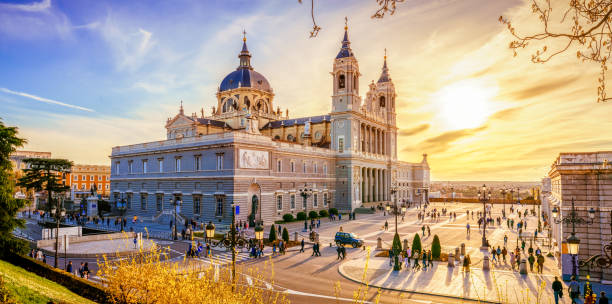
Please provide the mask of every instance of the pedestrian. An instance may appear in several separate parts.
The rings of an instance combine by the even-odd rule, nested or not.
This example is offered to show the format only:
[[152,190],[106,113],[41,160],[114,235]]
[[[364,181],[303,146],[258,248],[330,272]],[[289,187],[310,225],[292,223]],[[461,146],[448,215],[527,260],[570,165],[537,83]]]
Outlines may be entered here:
[[504,235],[504,247],[508,246],[507,245],[508,238],[507,235]]
[[80,266],[78,270],[78,273],[81,278],[84,278],[84,263],[82,262],[81,261]]
[[515,270],[516,262],[516,260],[514,252],[510,252],[510,263],[513,271]]
[[341,250],[339,245],[336,250],[337,252],[337,260],[340,260],[341,258]]
[[554,294],[555,304],[558,304],[559,302],[559,298],[562,298],[563,294],[563,287],[561,282],[559,281],[557,276],[555,276],[555,278],[552,284],[552,289]]
[[530,271],[534,272],[533,271],[533,266],[535,262],[535,258],[533,254],[529,254],[528,260],[530,267]]
[[405,269],[409,269],[407,268],[410,267],[410,259],[409,254],[410,253],[406,252],[404,254],[404,265]]
[[431,235],[431,232],[429,224],[427,227],[428,237]]
[[506,256],[508,253],[508,252],[505,246],[504,247],[501,252],[503,259],[505,265],[506,262]]
[[463,262],[463,271],[465,272],[469,272],[470,264],[471,262],[469,254],[465,256]]
[[407,247],[406,252],[407,263],[405,263],[407,268],[408,267],[410,266],[410,261],[412,257],[412,251],[410,247]]
[[[341,249],[342,256],[342,260],[344,260],[346,256],[346,248],[343,246]],[[319,257],[320,255],[319,248],[317,246],[317,250]]]
[[47,256],[43,254],[43,259],[42,261],[45,265],[47,262],[46,257]]
[[428,261],[429,266],[433,268],[433,258],[431,250],[429,250],[427,255]]
[[422,236],[425,236],[425,225],[423,225],[421,229],[422,231]]
[[71,262],[70,260],[66,268],[66,272],[70,273],[71,275],[73,271],[73,269],[72,260]]
[[597,303],[602,304],[609,304],[609,301],[607,297],[605,292],[603,291],[601,291],[600,296],[599,302]]
[[537,264],[538,273],[543,273],[543,265],[545,260],[544,256],[540,254],[540,255],[537,256],[537,260],[538,266]]
[[574,276],[572,276],[571,281],[568,288],[569,294],[572,302],[570,303],[575,304],[577,303],[577,300],[580,294],[580,286],[578,282],[576,281]]
[[524,240],[522,240],[521,243],[521,247],[523,252],[525,252],[525,246],[526,244]]
[[413,269],[418,270],[416,271],[420,270],[419,259],[419,253],[418,251],[414,251],[414,262]]
[[492,258],[492,262],[497,262],[496,254],[496,250],[493,246],[492,248],[491,253]]
[[276,250],[277,246],[275,241],[273,244],[273,256],[276,255]]
[[422,254],[423,270],[426,271],[427,269],[428,264],[427,261],[427,251],[423,251]]
[[321,223],[320,219],[318,219],[317,222],[317,228],[319,228]]
[[138,248],[137,247],[137,234],[135,234],[133,240],[134,245],[134,249]]
[[388,221],[385,221],[384,228],[385,231],[388,231]]
[[466,226],[467,234],[469,237],[470,233],[470,226],[469,222]]
[[90,271],[88,266],[88,262],[85,262],[83,269],[84,277],[85,279],[89,279],[89,275]]
[[392,249],[390,249],[388,250],[389,262],[389,266],[392,266],[393,258],[394,255]]

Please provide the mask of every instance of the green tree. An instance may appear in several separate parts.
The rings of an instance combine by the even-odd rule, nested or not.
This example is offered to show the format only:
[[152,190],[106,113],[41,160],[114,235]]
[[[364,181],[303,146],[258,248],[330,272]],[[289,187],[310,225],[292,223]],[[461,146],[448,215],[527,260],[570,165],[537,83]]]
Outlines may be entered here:
[[272,225],[270,229],[269,238],[269,242],[273,242],[277,240],[276,233],[276,229],[274,225]]
[[310,219],[316,219],[318,217],[318,213],[316,211],[312,210],[313,211],[310,211],[308,215]]
[[398,233],[395,233],[395,234],[392,245],[392,249],[394,256],[395,261],[394,268],[396,271],[400,270],[399,257],[399,255],[402,249],[401,246],[401,241]]
[[13,173],[12,164],[9,157],[12,152],[16,151],[16,147],[22,147],[26,140],[18,137],[18,129],[15,127],[7,127],[0,119],[0,249],[0,256],[10,253],[25,254],[27,250],[27,245],[24,241],[17,239],[12,235],[12,231],[17,227],[24,227],[24,221],[16,218],[16,212],[26,204],[26,200],[18,200],[13,197],[13,193],[15,185],[13,177]]
[[283,216],[283,220],[286,222],[290,222],[293,221],[294,218],[292,214],[284,214]]
[[431,247],[432,255],[433,259],[439,259],[441,254],[441,246],[439,238],[436,233],[433,239]]
[[412,242],[412,252],[420,252],[422,248],[421,243],[420,237],[418,233],[415,233],[415,235]]
[[[19,179],[18,185],[27,189],[32,189],[36,191],[46,191],[48,197],[47,210],[50,211],[52,207],[53,197],[53,193],[64,193],[70,189],[68,185],[65,185],[65,175],[70,171],[73,164],[71,161],[64,159],[53,159],[29,158],[23,160],[28,164],[28,168],[24,169],[25,175]],[[58,260],[58,255],[59,233],[56,233],[55,251],[54,260],[54,267],[57,268]],[[60,199],[55,200],[57,213],[61,211]],[[59,218],[56,216],[57,231],[59,231]]]
[[286,243],[289,242],[289,235],[288,231],[285,226],[285,228],[283,228],[282,233],[282,238]]

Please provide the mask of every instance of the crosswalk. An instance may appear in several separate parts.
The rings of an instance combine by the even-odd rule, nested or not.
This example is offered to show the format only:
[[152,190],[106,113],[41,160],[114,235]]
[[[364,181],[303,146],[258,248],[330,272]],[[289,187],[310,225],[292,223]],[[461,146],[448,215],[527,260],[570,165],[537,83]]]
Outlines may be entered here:
[[[208,264],[224,266],[223,265],[231,264],[232,260],[232,256],[231,252],[227,251],[225,252],[213,252],[212,256],[206,257],[202,256],[196,259],[202,262]],[[251,258],[247,252],[236,252],[236,263],[240,262],[250,260]]]

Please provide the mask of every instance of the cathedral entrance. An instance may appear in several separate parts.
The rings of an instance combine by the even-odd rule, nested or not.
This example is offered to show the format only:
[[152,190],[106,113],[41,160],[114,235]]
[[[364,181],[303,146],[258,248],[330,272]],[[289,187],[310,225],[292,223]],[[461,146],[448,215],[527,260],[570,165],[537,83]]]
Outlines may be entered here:
[[249,214],[248,219],[250,228],[255,226],[261,221],[261,217],[260,194],[260,186],[254,183],[249,186],[248,192],[249,204],[250,204],[249,209]]

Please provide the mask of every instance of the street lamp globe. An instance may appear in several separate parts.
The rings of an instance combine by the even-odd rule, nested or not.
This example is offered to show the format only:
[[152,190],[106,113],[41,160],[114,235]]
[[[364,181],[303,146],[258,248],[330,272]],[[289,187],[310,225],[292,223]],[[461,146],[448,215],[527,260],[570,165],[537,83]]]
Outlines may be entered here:
[[388,205],[385,207],[387,212],[390,211],[390,206]]
[[486,186],[487,185],[483,184],[482,189],[483,193],[487,192],[486,191]]
[[255,227],[255,236],[256,240],[260,241],[263,240],[264,229],[263,227],[258,225],[258,226]]
[[404,205],[401,209],[402,213],[405,213],[406,212],[406,208]]
[[206,227],[205,227],[207,239],[213,239],[215,234],[215,226],[210,220]]
[[595,215],[595,209],[592,207],[591,207],[588,212],[588,215],[590,219],[594,219]]
[[64,217],[66,212],[63,208],[60,213],[61,217]]
[[555,220],[558,217],[559,213],[559,209],[555,206],[556,207],[553,207],[552,211],[552,215]]
[[54,206],[51,210],[51,212],[54,216],[55,215],[57,210]]
[[567,241],[569,254],[573,255],[577,255],[579,250],[579,246],[580,240],[573,234],[567,238]]

